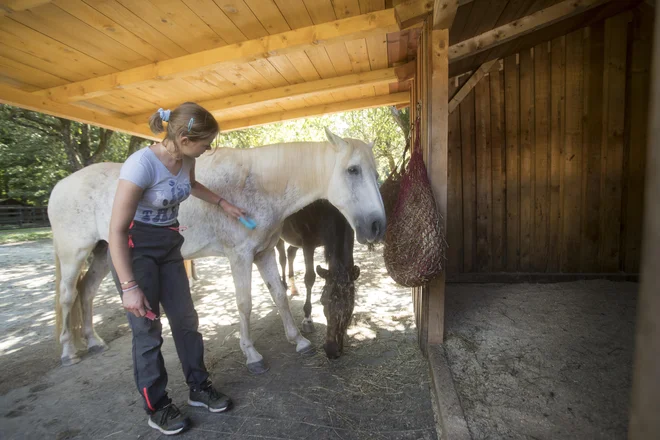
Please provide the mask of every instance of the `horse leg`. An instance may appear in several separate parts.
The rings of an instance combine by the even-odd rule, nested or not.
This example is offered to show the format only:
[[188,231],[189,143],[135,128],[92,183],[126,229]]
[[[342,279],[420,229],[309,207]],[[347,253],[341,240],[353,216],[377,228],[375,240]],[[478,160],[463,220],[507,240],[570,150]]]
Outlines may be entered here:
[[77,345],[81,343],[82,336],[81,332],[82,310],[80,298],[76,288],[79,277],[89,250],[77,248],[66,252],[56,252],[58,270],[56,283],[58,288],[56,308],[57,321],[62,324],[59,337],[62,348],[61,361],[63,366],[68,366],[80,362],[80,358],[77,354]]
[[314,352],[311,342],[302,336],[294,322],[289,306],[288,300],[279,280],[279,276],[274,252],[273,248],[261,255],[255,261],[262,277],[268,288],[281,316],[288,341],[296,345],[296,351],[301,354],[309,354]]
[[286,276],[285,267],[286,269],[286,261],[287,257],[285,251],[285,246],[284,241],[280,238],[277,243],[276,246],[278,253],[279,257],[279,261],[282,271],[282,282],[286,292],[287,289]]
[[302,323],[302,328],[303,332],[308,333],[314,332],[315,330],[311,314],[312,307],[311,302],[312,289],[315,282],[316,275],[314,267],[314,247],[304,247],[303,251],[305,263],[305,274],[306,296],[306,300],[303,308],[305,316]]
[[295,258],[298,248],[294,246],[289,246],[287,251],[287,255],[289,262],[289,282],[291,285],[291,297],[298,295],[298,291],[295,284],[294,271],[294,262]]
[[251,280],[252,272],[251,261],[239,258],[230,258],[230,262],[232,274],[236,291],[236,298],[239,315],[240,339],[240,345],[241,349],[245,355],[248,371],[253,374],[263,374],[269,370],[264,361],[263,357],[255,348],[252,340],[250,337],[250,317],[252,305],[251,294]]
[[79,293],[81,296],[83,316],[83,335],[87,340],[88,352],[93,353],[101,352],[107,349],[107,345],[99,335],[95,331],[93,325],[93,299],[102,281],[110,270],[110,265],[108,253],[108,243],[103,241],[97,244],[92,253],[92,261],[85,275],[79,283]]

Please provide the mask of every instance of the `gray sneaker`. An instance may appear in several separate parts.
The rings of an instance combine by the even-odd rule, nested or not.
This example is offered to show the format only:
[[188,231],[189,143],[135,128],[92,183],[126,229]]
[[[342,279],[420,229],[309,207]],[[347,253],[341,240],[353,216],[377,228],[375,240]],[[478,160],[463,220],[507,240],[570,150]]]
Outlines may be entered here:
[[178,408],[172,403],[170,403],[151,414],[148,421],[149,426],[157,430],[166,435],[175,435],[190,427],[190,419],[182,414]]
[[199,389],[190,389],[188,404],[197,407],[205,407],[211,412],[217,413],[225,411],[231,407],[232,401],[229,397],[218,391],[212,386],[210,381],[206,381]]

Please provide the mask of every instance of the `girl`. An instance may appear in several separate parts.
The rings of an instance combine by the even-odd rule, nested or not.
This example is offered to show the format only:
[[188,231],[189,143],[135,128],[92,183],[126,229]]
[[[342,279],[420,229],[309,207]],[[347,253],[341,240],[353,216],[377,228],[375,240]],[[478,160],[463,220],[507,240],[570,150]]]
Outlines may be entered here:
[[245,213],[195,180],[195,159],[211,148],[210,144],[219,132],[218,124],[208,111],[194,103],[184,103],[173,111],[160,109],[150,119],[150,128],[155,135],[164,131],[163,122],[168,123],[164,140],[131,155],[122,166],[110,221],[109,244],[115,281],[118,287],[133,335],[132,348],[135,381],[149,415],[148,424],[164,434],[177,434],[190,426],[190,420],[180,412],[167,395],[166,388],[168,378],[161,352],[161,324],[158,318],[161,303],[169,321],[176,348],[190,392],[188,403],[193,406],[203,406],[214,412],[222,412],[231,407],[231,399],[212,387],[203,359],[203,341],[198,329],[198,316],[194,307],[180,250],[184,240],[179,231],[177,219],[179,204],[190,195],[219,206],[232,217],[239,218]]

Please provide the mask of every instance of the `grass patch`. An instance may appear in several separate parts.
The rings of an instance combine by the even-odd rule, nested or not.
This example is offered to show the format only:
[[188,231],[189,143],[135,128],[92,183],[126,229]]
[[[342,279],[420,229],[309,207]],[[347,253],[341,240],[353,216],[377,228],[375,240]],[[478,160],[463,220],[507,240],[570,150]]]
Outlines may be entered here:
[[27,241],[31,241],[45,239],[52,239],[52,232],[50,227],[44,228],[22,229],[6,231],[0,231],[0,244],[6,244]]

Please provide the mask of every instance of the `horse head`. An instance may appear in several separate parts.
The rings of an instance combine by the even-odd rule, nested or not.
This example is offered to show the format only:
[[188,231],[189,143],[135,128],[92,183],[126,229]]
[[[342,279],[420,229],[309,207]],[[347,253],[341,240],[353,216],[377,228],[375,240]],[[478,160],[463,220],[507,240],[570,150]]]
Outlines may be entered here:
[[355,281],[360,276],[360,271],[359,267],[354,265],[350,271],[340,265],[332,271],[322,268],[320,265],[316,267],[317,274],[326,281],[322,291],[321,302],[323,306],[325,315],[327,322],[326,343],[323,345],[328,359],[337,359],[343,351],[343,342],[353,313],[355,294]]
[[328,185],[327,198],[344,216],[355,231],[358,242],[364,244],[379,241],[384,237],[386,222],[384,206],[377,181],[378,176],[376,162],[372,151],[373,145],[359,140],[339,137],[326,128],[326,134],[336,154],[334,167]]

